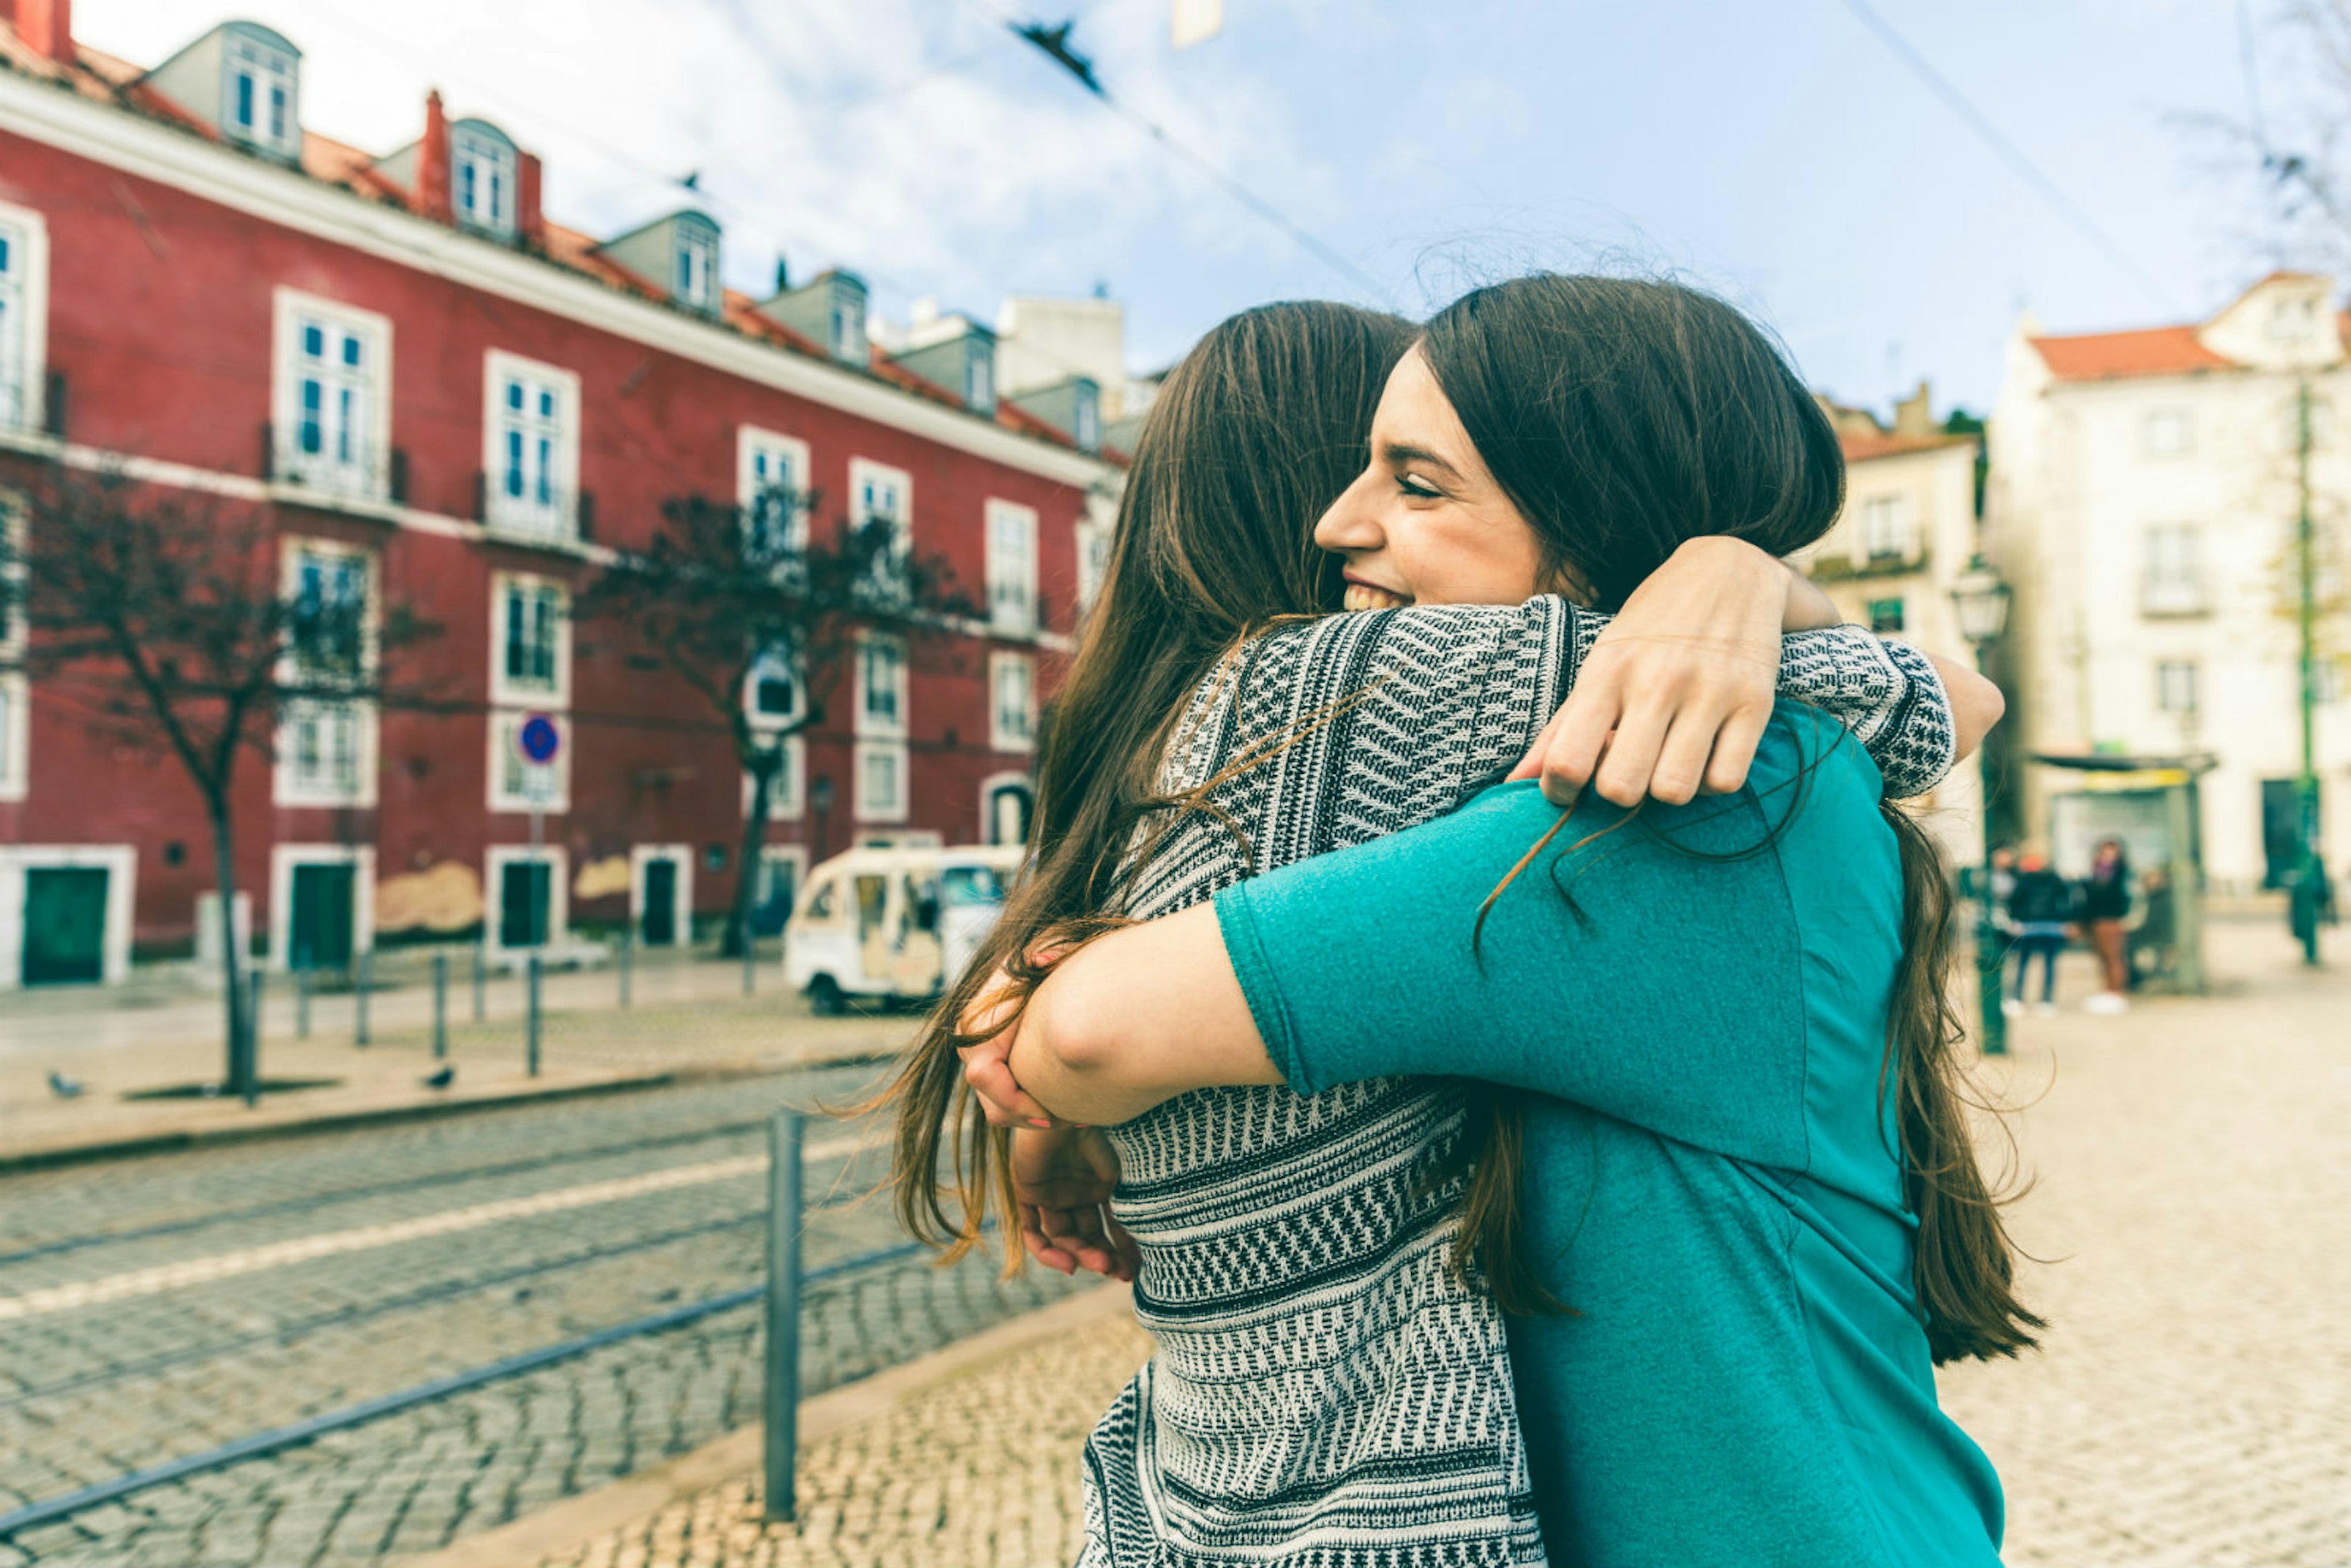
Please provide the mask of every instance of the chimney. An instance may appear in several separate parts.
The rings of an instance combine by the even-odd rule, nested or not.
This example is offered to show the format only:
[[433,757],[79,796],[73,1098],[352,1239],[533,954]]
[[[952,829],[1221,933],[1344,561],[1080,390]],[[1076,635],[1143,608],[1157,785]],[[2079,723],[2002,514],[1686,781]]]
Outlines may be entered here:
[[541,201],[542,165],[538,154],[520,152],[516,192],[517,235],[527,246],[541,246],[544,238],[544,224]]
[[[775,272],[774,294],[779,297],[789,290],[789,270],[787,257],[779,253],[777,258]],[[0,0],[3,5],[6,0]]]
[[71,0],[16,0],[13,8],[19,39],[35,53],[61,65],[73,65],[77,59],[71,35]]
[[425,129],[418,150],[417,198],[424,216],[444,223],[453,222],[449,138],[441,94],[435,88],[427,95]]
[[1922,436],[1935,434],[1929,382],[1921,380],[1915,393],[1911,397],[1898,401],[1896,405],[1895,434],[1908,436]]

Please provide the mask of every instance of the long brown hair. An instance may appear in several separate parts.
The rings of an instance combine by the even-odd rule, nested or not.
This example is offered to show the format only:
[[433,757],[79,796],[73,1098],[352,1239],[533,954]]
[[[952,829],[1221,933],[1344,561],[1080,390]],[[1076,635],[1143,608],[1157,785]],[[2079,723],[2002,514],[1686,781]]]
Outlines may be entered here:
[[[1845,472],[1836,434],[1784,356],[1757,326],[1727,303],[1677,284],[1541,274],[1475,291],[1439,312],[1419,347],[1487,467],[1539,538],[1548,569],[1568,570],[1613,609],[1689,537],[1731,534],[1783,557],[1825,534],[1843,506]],[[1880,811],[1899,849],[1905,885],[1902,944],[1881,1081],[1893,1094],[1907,1199],[1918,1222],[1915,1286],[1935,1361],[2016,1354],[2043,1324],[2012,1294],[2013,1249],[1970,1139],[1959,1047],[1965,1035],[1949,999],[1950,898],[1932,842],[1896,804],[1883,802]],[[1520,1253],[1516,1170],[1480,1156],[1465,1203],[1459,1246],[1473,1253],[1505,1305],[1548,1304],[1531,1262]],[[1488,1129],[1470,1145],[1517,1146],[1510,1103],[1489,1092],[1475,1102]]]
[[1038,975],[1026,958],[1040,936],[1081,937],[1123,903],[1121,868],[1136,828],[1165,805],[1153,789],[1161,754],[1193,691],[1237,641],[1282,617],[1340,608],[1339,562],[1312,543],[1314,523],[1362,470],[1366,438],[1386,377],[1417,330],[1404,319],[1336,304],[1292,301],[1247,310],[1215,327],[1166,378],[1134,449],[1102,585],[1042,740],[1029,868],[973,964],[928,1019],[885,1099],[895,1109],[894,1209],[908,1231],[958,1256],[975,1245],[991,1215],[1009,1212],[1001,1135],[987,1127],[961,1081],[956,1023],[999,964],[1032,983]]

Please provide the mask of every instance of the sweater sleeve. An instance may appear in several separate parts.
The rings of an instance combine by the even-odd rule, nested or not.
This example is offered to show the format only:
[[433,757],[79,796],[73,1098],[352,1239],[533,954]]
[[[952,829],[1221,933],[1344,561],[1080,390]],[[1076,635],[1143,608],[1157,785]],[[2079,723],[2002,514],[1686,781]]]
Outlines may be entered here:
[[1588,796],[1552,841],[1493,901],[1481,933],[1476,914],[1522,856],[1559,819],[1531,784],[1501,786],[1442,821],[1238,884],[1216,897],[1228,953],[1271,1057],[1294,1089],[1311,1092],[1342,1082],[1399,1074],[1452,1074],[1562,1098],[1698,1147],[1782,1167],[1802,1166],[1805,1012],[1801,943],[1781,858],[1787,822],[1801,808],[1809,841],[1835,843],[1827,834],[1876,831],[1876,774],[1822,723],[1783,705],[1759,758],[1754,782],[1737,795],[1629,815]]

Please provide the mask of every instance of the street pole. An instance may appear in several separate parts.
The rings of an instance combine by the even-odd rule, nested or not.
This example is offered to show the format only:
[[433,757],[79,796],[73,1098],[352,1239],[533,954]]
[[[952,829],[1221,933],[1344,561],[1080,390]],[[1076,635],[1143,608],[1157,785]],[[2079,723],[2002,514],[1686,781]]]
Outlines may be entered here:
[[2305,965],[2320,964],[2319,928],[2324,875],[2319,838],[2319,793],[2314,748],[2314,712],[2317,697],[2315,559],[2311,478],[2313,421],[2311,387],[2305,378],[2297,391],[2297,472],[2299,505],[2296,536],[2298,600],[2301,768],[2297,783],[2300,866],[2292,895],[2292,925],[2303,946]]
[[764,1472],[763,1508],[768,1522],[789,1521],[794,1519],[801,1271],[803,1120],[798,1113],[779,1108],[770,1120],[768,1260],[768,1287],[765,1296],[765,1375],[763,1383]]
[[540,954],[535,948],[527,956],[527,1074],[535,1078],[540,1074],[541,1048],[541,984],[542,964]]
[[446,1058],[448,1051],[447,1018],[448,956],[444,949],[434,951],[432,963],[433,985],[433,1054],[436,1060]]
[[[1988,744],[1979,747],[1980,813],[1982,834],[1982,859],[1978,872],[1976,954],[1979,971],[1980,1033],[1983,1055],[2007,1054],[2006,1017],[2003,1008],[2003,973],[2006,955],[1995,916],[1994,869],[1991,811],[1996,781],[1991,749]],[[1978,672],[1989,679],[1989,640],[1975,643]]]

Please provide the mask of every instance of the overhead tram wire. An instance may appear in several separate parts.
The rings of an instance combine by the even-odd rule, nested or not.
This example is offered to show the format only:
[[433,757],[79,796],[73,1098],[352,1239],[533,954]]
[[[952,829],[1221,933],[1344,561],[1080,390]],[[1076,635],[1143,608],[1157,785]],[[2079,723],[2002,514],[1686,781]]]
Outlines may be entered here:
[[2017,145],[1875,8],[1870,0],[1842,0],[1847,9],[1988,146],[2109,260],[2168,307],[2174,305],[2171,292],[2109,235]]
[[1081,85],[1103,106],[1139,127],[1165,150],[1196,170],[1253,214],[1282,233],[1301,248],[1391,308],[1395,303],[1388,287],[1166,129],[1163,124],[1111,92],[1096,77],[1091,60],[1071,49],[1067,37],[1075,22],[1065,22],[1053,29],[1034,22],[1023,22],[983,0],[972,2],[998,19],[1011,34],[1035,48]]

